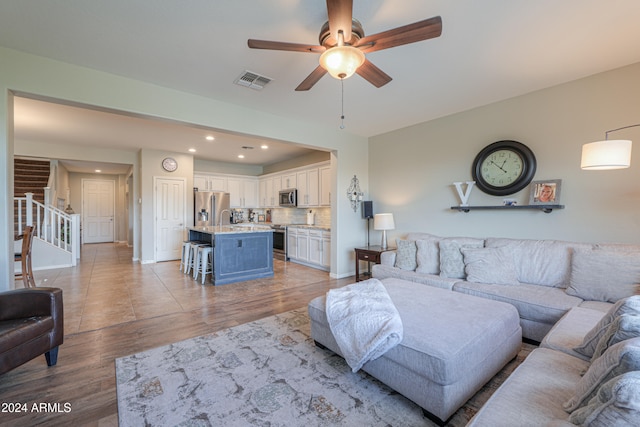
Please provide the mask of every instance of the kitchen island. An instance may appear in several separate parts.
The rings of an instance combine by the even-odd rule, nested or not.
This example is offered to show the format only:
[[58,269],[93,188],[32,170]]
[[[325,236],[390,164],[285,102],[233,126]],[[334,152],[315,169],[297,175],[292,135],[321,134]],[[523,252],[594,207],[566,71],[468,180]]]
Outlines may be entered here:
[[213,248],[213,268],[212,281],[215,286],[261,278],[273,277],[273,231],[269,226],[253,225],[224,225],[222,226],[188,227],[190,241],[210,242]]

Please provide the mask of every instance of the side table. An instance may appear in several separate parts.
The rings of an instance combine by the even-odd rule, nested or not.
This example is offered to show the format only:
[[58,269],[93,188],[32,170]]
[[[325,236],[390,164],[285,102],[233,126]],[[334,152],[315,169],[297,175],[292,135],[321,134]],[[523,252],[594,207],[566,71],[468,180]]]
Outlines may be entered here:
[[387,249],[383,249],[380,245],[370,246],[359,248],[355,248],[355,262],[356,282],[360,281],[359,261],[367,261],[368,268],[365,274],[369,276],[371,275],[370,268],[371,263],[379,264],[382,252],[395,250],[395,247],[388,247]]

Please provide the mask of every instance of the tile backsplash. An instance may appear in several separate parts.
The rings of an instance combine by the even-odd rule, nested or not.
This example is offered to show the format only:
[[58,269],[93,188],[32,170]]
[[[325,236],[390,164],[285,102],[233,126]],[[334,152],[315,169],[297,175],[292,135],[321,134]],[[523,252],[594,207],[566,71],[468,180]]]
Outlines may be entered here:
[[[330,228],[331,226],[331,207],[322,207],[320,208],[287,208],[253,209],[253,212],[260,215],[265,214],[267,210],[271,210],[271,222],[277,224],[306,224],[307,220],[307,213],[310,211],[315,214],[315,218],[314,225]],[[248,209],[244,209],[244,220],[248,222]]]

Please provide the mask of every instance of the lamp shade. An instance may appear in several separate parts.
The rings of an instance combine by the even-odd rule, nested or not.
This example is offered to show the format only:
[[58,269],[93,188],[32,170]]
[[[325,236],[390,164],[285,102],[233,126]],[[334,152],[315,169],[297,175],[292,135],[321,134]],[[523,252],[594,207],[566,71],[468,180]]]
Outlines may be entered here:
[[606,140],[584,144],[582,148],[581,169],[588,170],[600,170],[628,168],[630,166],[632,142],[629,140]]
[[322,67],[328,71],[331,76],[337,79],[345,79],[353,75],[357,69],[359,67],[365,62],[365,55],[361,50],[351,46],[344,45],[334,47],[327,50],[320,56],[319,62]]
[[395,227],[393,215],[392,213],[382,213],[380,214],[375,214],[374,219],[374,230],[393,230]]

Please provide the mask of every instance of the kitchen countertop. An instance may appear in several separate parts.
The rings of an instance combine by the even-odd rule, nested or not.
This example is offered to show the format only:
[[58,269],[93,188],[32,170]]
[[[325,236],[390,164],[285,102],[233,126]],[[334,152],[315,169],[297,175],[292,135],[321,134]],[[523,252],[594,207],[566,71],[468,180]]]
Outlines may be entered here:
[[300,224],[288,224],[287,227],[303,228],[310,229],[316,229],[326,231],[330,231],[331,229],[330,227],[314,225]]
[[[317,229],[325,231],[331,231],[331,228],[328,226],[313,225],[301,224],[296,224],[276,223],[282,226],[291,227],[311,229]],[[241,227],[249,227],[253,226],[260,227],[260,226],[265,227],[270,227],[274,223],[265,222],[253,223],[245,222],[243,223],[232,224],[232,226]]]
[[230,225],[216,226],[194,227],[192,225],[186,229],[204,233],[216,235],[214,234],[246,233],[265,232],[273,232],[273,230],[270,226],[266,225],[254,224],[232,224]]

